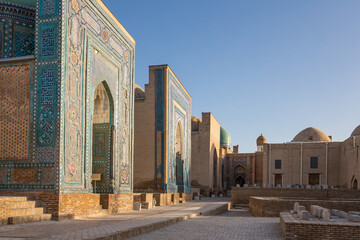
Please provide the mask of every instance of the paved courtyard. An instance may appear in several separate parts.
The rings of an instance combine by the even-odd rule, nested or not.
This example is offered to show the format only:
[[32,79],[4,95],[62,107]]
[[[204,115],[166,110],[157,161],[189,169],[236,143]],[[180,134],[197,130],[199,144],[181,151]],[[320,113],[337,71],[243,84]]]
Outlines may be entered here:
[[[50,221],[24,224],[14,225],[0,225],[0,240],[9,239],[88,239],[121,239],[127,236],[136,236],[131,239],[178,239],[180,235],[184,239],[282,239],[279,218],[256,218],[251,215],[247,208],[233,209],[220,215],[205,215],[212,214],[220,209],[227,209],[227,205],[230,199],[226,198],[218,198],[216,199],[208,199],[200,201],[193,201],[188,203],[154,208],[149,210],[127,212],[116,214],[90,217],[72,220],[58,221]],[[141,235],[136,235],[141,233],[150,231],[155,229],[157,230]]]
[[201,216],[156,230],[152,232],[131,238],[133,240],[152,239],[156,240],[167,239],[177,239],[181,236],[182,239],[220,239],[224,240],[237,239],[254,239],[258,240],[263,239],[283,239],[279,222],[279,218],[257,218],[252,216],[247,209],[231,209],[230,211],[218,216]]
[[209,214],[220,209],[227,209],[230,199],[226,198],[219,198],[215,199],[207,199],[200,201],[194,201],[186,203],[154,208],[149,210],[133,211],[109,215],[104,215],[71,220],[59,221],[49,221],[23,224],[13,225],[0,225],[0,239],[59,239],[63,240],[68,239],[98,239],[115,237],[118,239],[128,236],[132,236],[145,231],[151,230],[193,217],[199,214]]

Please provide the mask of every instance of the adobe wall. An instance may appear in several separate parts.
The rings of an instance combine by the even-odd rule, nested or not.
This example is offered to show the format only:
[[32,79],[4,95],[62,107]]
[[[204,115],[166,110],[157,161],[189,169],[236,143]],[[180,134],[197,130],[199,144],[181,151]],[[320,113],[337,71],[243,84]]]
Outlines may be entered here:
[[334,198],[349,199],[355,199],[360,198],[360,191],[356,190],[348,189],[302,189],[280,188],[241,188],[233,187],[231,191],[231,196],[232,202],[236,204],[240,203],[249,204],[249,196],[268,197],[287,197],[300,198],[298,199],[305,198],[309,198],[323,200]]

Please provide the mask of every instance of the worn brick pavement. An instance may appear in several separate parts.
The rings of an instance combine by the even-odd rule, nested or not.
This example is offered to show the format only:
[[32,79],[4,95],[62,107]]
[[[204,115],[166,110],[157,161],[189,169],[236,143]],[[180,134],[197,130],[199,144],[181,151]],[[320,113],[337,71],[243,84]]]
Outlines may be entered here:
[[253,217],[245,207],[241,209],[233,209],[219,216],[201,216],[182,222],[165,227],[146,234],[131,238],[133,240],[141,240],[145,239],[150,240],[166,240],[177,239],[181,236],[181,239],[207,239],[212,240],[219,239],[223,240],[254,239],[258,240],[262,239],[267,240],[283,239],[280,226],[279,218],[275,218]]
[[226,198],[219,198],[215,199],[210,199],[199,201],[194,201],[182,204],[154,208],[149,210],[127,212],[109,215],[105,215],[57,222],[58,221],[51,221],[31,223],[15,225],[0,225],[0,239],[59,239],[63,240],[70,239],[97,239],[117,235],[135,229],[140,229],[185,217],[194,216],[201,212],[208,212],[221,207],[226,206],[230,199]]

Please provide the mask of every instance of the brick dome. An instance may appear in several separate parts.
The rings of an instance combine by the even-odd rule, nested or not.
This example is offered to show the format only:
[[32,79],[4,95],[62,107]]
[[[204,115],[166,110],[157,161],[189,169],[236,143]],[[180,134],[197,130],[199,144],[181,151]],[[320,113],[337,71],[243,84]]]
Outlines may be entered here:
[[355,128],[351,135],[352,136],[359,136],[360,134],[360,124],[359,126]]
[[257,146],[262,145],[267,143],[267,141],[266,136],[265,138],[262,134],[257,138],[256,142]]
[[145,92],[139,85],[135,84],[134,89],[135,87],[135,99],[140,99],[145,98]]
[[296,135],[292,141],[293,142],[330,142],[332,141],[329,136],[325,134],[325,133],[318,129],[316,128],[310,127],[305,129]]

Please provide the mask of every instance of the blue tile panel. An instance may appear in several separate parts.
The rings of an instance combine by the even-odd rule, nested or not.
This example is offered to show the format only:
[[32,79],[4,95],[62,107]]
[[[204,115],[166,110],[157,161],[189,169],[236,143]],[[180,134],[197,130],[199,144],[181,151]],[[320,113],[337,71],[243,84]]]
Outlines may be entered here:
[[[157,189],[157,176],[160,172],[161,176],[161,186],[164,186],[163,168],[164,154],[163,148],[164,144],[163,127],[163,118],[164,120],[163,109],[164,87],[164,69],[160,68],[161,69],[155,69],[155,177],[154,175],[155,182],[155,189]],[[158,144],[157,133],[159,132],[161,132],[161,152],[158,152],[158,151],[157,142]],[[158,160],[158,155],[161,155],[161,162],[158,168],[157,158]]]

